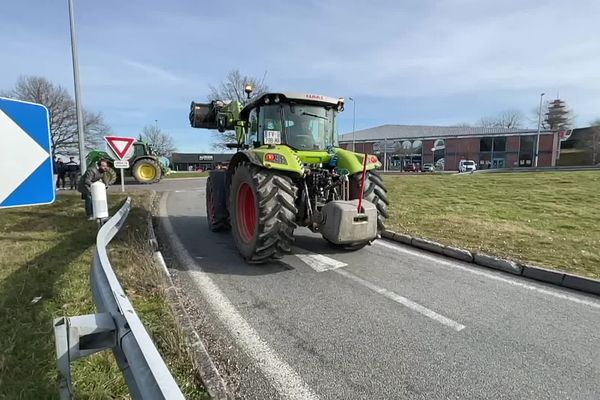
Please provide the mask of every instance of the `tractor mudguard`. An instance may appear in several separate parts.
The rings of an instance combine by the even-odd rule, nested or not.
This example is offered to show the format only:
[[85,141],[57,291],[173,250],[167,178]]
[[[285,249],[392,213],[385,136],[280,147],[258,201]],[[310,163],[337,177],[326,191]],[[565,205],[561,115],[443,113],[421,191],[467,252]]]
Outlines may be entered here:
[[230,163],[230,168],[232,171],[239,162],[245,161],[262,168],[290,173],[293,175],[302,176],[304,172],[303,163],[299,156],[303,152],[296,152],[287,146],[278,145],[273,147],[265,146],[249,150],[246,150],[236,153],[233,157]]
[[[337,156],[337,167],[341,169],[345,169],[349,171],[349,176],[363,171],[364,154],[357,153],[336,147],[335,152]],[[366,168],[367,171],[376,169],[381,167],[381,164],[375,155],[367,155],[368,158]]]

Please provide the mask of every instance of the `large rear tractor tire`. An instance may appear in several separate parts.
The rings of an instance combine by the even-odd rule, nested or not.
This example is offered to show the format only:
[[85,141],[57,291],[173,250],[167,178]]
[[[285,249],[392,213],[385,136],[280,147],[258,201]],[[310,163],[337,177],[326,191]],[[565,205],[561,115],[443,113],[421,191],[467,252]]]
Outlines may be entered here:
[[[374,170],[366,172],[364,193],[363,198],[374,204],[376,206],[378,213],[377,229],[379,233],[385,230],[385,221],[388,217],[388,207],[389,203],[387,195],[387,190],[381,177]],[[358,199],[360,195],[361,181],[362,173],[358,173],[350,176],[350,199]]]
[[158,161],[150,159],[142,159],[135,162],[133,166],[132,173],[137,182],[144,184],[149,184],[156,183],[160,181],[162,175],[162,171]]
[[206,184],[206,205],[208,225],[210,230],[214,232],[227,231],[231,229],[228,210],[227,209],[227,193],[226,170],[221,171],[211,171]]
[[234,239],[239,253],[250,263],[263,263],[273,259],[281,258],[286,253],[290,253],[293,240],[293,233],[297,211],[295,204],[297,188],[289,177],[275,172],[257,168],[248,163],[242,162],[235,169],[231,183],[229,201],[229,209]]

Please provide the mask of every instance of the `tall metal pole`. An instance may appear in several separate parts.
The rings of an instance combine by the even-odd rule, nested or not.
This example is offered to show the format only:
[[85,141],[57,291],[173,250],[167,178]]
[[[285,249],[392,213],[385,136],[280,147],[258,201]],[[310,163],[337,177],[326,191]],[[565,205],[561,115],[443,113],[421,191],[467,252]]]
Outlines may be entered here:
[[355,152],[356,151],[355,146],[355,126],[356,108],[356,103],[353,97],[349,97],[349,101],[350,99],[353,103],[353,132],[352,147],[352,151]]
[[79,69],[78,54],[74,14],[73,0],[68,0],[69,8],[70,29],[72,54],[73,71],[74,83],[75,103],[77,120],[80,164],[81,173],[86,172],[85,145],[85,141],[83,125],[83,111],[81,103],[81,96],[79,74]]
[[540,135],[541,129],[542,109],[542,104],[543,96],[546,94],[541,92],[540,97],[539,112],[538,125],[536,143],[536,145],[534,167],[538,168],[539,148]]

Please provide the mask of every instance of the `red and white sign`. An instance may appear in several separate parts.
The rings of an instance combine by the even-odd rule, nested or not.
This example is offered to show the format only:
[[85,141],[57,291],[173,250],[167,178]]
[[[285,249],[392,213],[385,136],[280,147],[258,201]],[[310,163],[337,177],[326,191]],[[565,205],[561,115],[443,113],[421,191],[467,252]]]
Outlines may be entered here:
[[104,138],[111,149],[120,160],[128,160],[133,154],[133,145],[136,141],[136,138],[127,137],[109,136],[105,136]]

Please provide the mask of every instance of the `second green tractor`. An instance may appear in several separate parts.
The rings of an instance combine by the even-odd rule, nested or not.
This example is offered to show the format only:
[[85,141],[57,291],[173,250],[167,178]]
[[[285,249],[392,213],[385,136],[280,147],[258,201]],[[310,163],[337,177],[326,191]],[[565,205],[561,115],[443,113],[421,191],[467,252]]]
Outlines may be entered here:
[[[232,230],[238,251],[250,263],[261,263],[280,258],[291,250],[295,227],[304,226],[320,234],[333,245],[349,250],[359,249],[375,240],[383,229],[388,213],[388,198],[383,179],[375,172],[381,165],[376,156],[352,152],[339,147],[336,128],[336,115],[344,109],[344,99],[305,93],[269,93],[257,97],[244,107],[238,101],[213,101],[209,103],[192,103],[189,118],[192,127],[223,131],[235,130],[237,141],[227,146],[238,149],[226,170],[211,171],[207,181],[206,202],[208,225],[212,231]],[[252,88],[247,88],[248,96]]]

